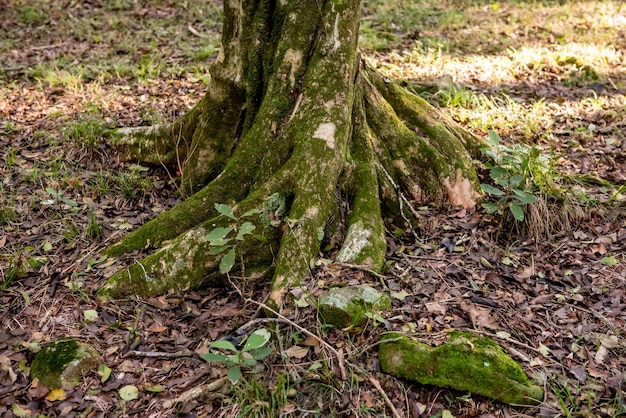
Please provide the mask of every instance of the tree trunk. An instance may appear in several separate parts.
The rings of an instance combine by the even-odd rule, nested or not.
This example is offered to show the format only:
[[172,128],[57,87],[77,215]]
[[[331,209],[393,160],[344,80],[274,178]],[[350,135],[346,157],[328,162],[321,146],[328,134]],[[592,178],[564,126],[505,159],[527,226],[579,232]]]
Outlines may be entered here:
[[224,3],[223,51],[212,68],[208,93],[192,110],[167,128],[154,129],[150,134],[125,136],[117,142],[132,159],[181,167],[183,187],[191,197],[133,232],[107,250],[112,257],[138,249],[162,246],[150,255],[111,277],[99,293],[107,297],[120,297],[130,294],[149,295],[220,283],[231,266],[230,277],[273,276],[270,300],[279,309],[286,291],[309,273],[312,260],[318,256],[323,239],[341,243],[335,261],[382,269],[386,249],[385,230],[389,220],[403,222],[402,202],[445,200],[454,205],[470,208],[474,206],[477,182],[471,159],[477,155],[481,141],[456,125],[421,98],[410,93],[365,66],[358,53],[357,45],[361,0],[233,0]]

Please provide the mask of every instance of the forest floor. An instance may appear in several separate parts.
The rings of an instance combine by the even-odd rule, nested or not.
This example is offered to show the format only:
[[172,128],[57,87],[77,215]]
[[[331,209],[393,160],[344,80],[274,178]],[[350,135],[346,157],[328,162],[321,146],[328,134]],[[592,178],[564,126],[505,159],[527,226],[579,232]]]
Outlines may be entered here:
[[[120,237],[180,201],[174,172],[122,162],[106,141],[114,128],[169,122],[189,109],[205,92],[209,66],[219,48],[221,12],[220,2],[101,0],[80,1],[0,0],[0,416],[162,417],[175,416],[401,416],[411,417],[626,416],[626,3],[615,1],[574,1],[498,2],[438,0],[364,1],[360,46],[371,65],[417,89],[426,86],[426,97],[467,128],[483,138],[493,129],[507,146],[522,144],[542,150],[551,158],[548,182],[563,187],[572,197],[567,216],[528,217],[526,227],[479,208],[472,213],[441,205],[419,206],[421,221],[415,231],[390,231],[387,268],[380,277],[328,263],[324,254],[309,283],[304,283],[272,343],[273,353],[236,385],[176,403],[171,401],[185,392],[225,376],[226,368],[200,359],[211,341],[229,336],[259,316],[258,306],[243,303],[246,298],[264,300],[268,287],[258,283],[247,288],[207,289],[143,300],[138,298],[101,304],[94,292],[116,269],[115,261],[101,257],[101,251]],[[412,384],[378,372],[375,341],[387,328],[409,332],[421,341],[437,346],[453,328],[492,337],[547,391],[544,403],[534,408],[507,406],[470,394]],[[366,283],[390,288],[394,311],[383,320],[377,317],[357,333],[321,325],[314,306],[316,298],[331,285]],[[74,336],[96,348],[103,357],[100,372],[88,372],[79,386],[52,394],[28,374],[34,354],[48,342]],[[294,325],[304,327],[341,352],[351,365],[347,381],[341,366],[319,342],[306,338]],[[120,394],[121,387],[137,387],[137,399]]]

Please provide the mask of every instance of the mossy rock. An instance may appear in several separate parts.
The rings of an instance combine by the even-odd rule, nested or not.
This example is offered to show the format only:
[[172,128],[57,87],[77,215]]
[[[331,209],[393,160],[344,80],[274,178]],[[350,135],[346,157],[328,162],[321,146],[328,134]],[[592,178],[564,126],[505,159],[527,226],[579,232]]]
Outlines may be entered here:
[[328,292],[320,297],[318,308],[320,315],[325,322],[341,328],[344,328],[349,326],[356,327],[362,326],[367,320],[366,313],[374,313],[391,309],[391,301],[388,296],[367,285],[354,286],[330,289]]
[[385,373],[420,383],[466,391],[485,396],[504,403],[515,405],[536,405],[542,401],[544,394],[542,388],[536,385],[529,379],[520,366],[511,358],[492,340],[467,333],[453,332],[450,341],[438,347],[434,348],[396,333],[389,333],[384,336],[378,354],[381,368]]
[[41,383],[49,388],[53,389],[65,387],[73,387],[79,384],[82,374],[89,369],[97,367],[100,362],[100,356],[93,348],[86,344],[70,339],[65,339],[47,344],[36,354],[31,366],[31,375],[39,379]]

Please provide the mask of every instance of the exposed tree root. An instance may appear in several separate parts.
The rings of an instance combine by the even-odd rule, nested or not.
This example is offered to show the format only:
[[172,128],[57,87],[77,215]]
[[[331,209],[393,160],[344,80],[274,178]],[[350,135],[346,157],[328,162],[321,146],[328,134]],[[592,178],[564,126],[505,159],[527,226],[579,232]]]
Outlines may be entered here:
[[[148,142],[127,140],[121,140],[130,156],[137,157],[152,149],[150,158],[170,164],[180,161],[186,189],[197,193],[127,236],[107,251],[112,256],[165,243],[160,249],[110,278],[100,292],[102,296],[117,297],[136,293],[144,296],[218,283],[226,277],[219,271],[223,257],[205,237],[217,228],[241,228],[243,214],[256,208],[259,212],[244,219],[255,227],[254,233],[234,242],[238,261],[242,259],[248,279],[260,272],[273,277],[270,301],[273,308],[281,308],[287,289],[305,278],[325,236],[336,234],[336,223],[331,220],[340,205],[348,208],[344,235],[336,238],[343,244],[336,256],[337,262],[361,265],[375,271],[381,269],[384,261],[386,219],[399,219],[399,194],[421,202],[446,200],[456,206],[474,207],[478,181],[472,163],[481,141],[467,133],[423,100],[370,70],[366,70],[357,55],[359,1],[347,1],[341,9],[330,2],[311,14],[310,2],[304,1],[272,6],[273,32],[280,21],[280,33],[268,38],[260,51],[231,26],[264,20],[267,10],[245,10],[242,22],[228,20],[229,13],[237,13],[226,6],[225,42],[251,61],[246,68],[226,53],[213,70],[209,93],[192,111]],[[217,213],[215,203],[230,204],[237,220]],[[257,63],[264,71],[261,75],[250,69]],[[237,262],[232,275],[242,275]],[[257,31],[271,30],[260,24]]]

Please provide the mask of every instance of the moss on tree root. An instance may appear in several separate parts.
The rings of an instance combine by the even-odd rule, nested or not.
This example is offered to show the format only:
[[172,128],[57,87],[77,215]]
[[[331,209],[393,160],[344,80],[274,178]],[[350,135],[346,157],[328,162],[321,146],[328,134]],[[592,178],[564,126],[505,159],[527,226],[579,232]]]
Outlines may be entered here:
[[[328,235],[331,216],[341,204],[350,209],[345,225],[347,232],[336,260],[381,269],[385,254],[385,218],[397,218],[399,194],[422,202],[445,199],[468,208],[474,204],[477,183],[471,162],[475,139],[449,123],[430,105],[365,68],[357,56],[357,44],[360,2],[355,0],[325,2],[321,9],[310,7],[310,0],[298,0],[291,2],[262,2],[262,9],[244,0],[242,9],[230,1],[225,3],[224,51],[213,70],[207,98],[176,124],[185,140],[167,135],[172,144],[189,144],[183,152],[189,162],[183,166],[183,181],[190,178],[194,191],[200,178],[206,184],[188,199],[127,236],[107,251],[114,256],[171,240],[169,244],[112,277],[100,293],[114,298],[136,293],[144,296],[220,282],[219,257],[212,256],[204,236],[215,228],[230,222],[217,214],[214,203],[225,203],[241,208],[267,210],[267,199],[276,193],[288,197],[284,212],[264,213],[271,218],[271,229],[261,229],[260,218],[255,221],[267,242],[249,239],[240,244],[246,274],[252,268],[274,273],[270,302],[280,308],[287,289],[308,275],[312,259],[318,256],[323,236]],[[214,117],[214,102],[228,106],[220,111],[231,116]],[[254,26],[254,36],[242,29],[246,23]],[[249,37],[267,34],[257,44]],[[236,97],[230,102],[223,96],[228,93]],[[230,127],[214,126],[230,120]],[[187,157],[197,151],[198,159]]]

